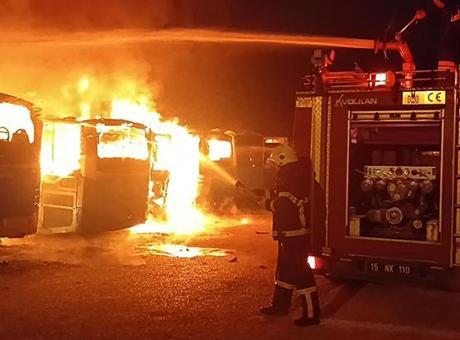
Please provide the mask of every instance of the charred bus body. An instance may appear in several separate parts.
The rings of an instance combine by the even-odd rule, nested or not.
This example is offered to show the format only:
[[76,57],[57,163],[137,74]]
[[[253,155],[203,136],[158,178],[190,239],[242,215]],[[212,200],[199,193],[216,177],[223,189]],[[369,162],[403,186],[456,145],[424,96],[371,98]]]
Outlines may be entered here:
[[202,178],[201,189],[201,197],[208,205],[211,210],[228,210],[232,205],[241,210],[251,210],[260,208],[251,198],[239,191],[235,190],[234,183],[236,178],[257,193],[263,196],[266,188],[270,187],[270,181],[273,177],[269,170],[264,167],[266,150],[264,142],[264,138],[261,134],[251,131],[224,131],[215,129],[210,132],[201,134],[201,151],[207,161],[201,162],[200,173]]
[[[294,145],[301,156],[311,158],[315,174],[324,194],[325,206],[320,206],[321,198],[312,193],[312,243],[326,273],[337,276],[381,280],[393,279],[440,282],[450,282],[457,277],[460,260],[460,171],[458,162],[460,149],[459,132],[458,73],[431,71],[410,71],[410,82],[405,72],[396,73],[328,72],[320,81],[314,76],[306,76],[306,91],[297,93],[294,134]],[[325,221],[320,220],[321,211],[327,216]]]
[[39,116],[39,109],[29,102],[6,94],[0,94],[0,194],[1,198],[0,209],[0,237],[22,237],[36,232],[37,228],[38,204],[40,181],[40,173],[39,158],[41,139],[41,130],[42,126]]
[[105,119],[82,121],[50,121],[45,124],[41,161],[43,169],[39,224],[41,229],[53,232],[66,232],[75,231],[89,233],[125,228],[145,222],[148,201],[150,160],[149,131],[145,126],[124,120]]

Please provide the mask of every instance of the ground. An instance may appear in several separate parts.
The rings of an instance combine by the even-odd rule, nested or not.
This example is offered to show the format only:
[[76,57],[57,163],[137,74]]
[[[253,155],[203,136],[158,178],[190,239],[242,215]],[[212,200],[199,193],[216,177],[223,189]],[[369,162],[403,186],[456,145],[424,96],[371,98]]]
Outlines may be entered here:
[[[269,302],[272,294],[276,246],[269,235],[270,221],[267,215],[250,216],[250,224],[240,224],[239,219],[225,220],[216,217],[205,232],[192,236],[134,235],[126,231],[113,232],[91,237],[72,235],[38,235],[20,240],[4,240],[0,245],[0,339],[59,339],[63,338],[110,339],[144,338],[157,339],[296,339],[300,338],[317,339],[389,339],[460,339],[460,293],[425,289],[408,286],[383,285],[355,282],[333,282],[321,276],[317,277],[323,311],[322,325],[302,329],[296,328],[291,322],[301,311],[296,303],[290,316],[279,318],[263,318],[258,313],[259,305]],[[190,246],[177,250],[182,257],[164,256],[168,249],[159,246],[166,243]],[[201,256],[190,257],[198,251],[193,247],[203,247]]]

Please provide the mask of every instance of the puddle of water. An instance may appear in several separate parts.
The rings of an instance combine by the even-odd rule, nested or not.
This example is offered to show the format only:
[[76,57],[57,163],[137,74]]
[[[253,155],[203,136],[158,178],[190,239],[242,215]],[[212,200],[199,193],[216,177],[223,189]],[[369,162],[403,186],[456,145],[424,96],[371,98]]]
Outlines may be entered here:
[[152,244],[147,246],[147,250],[150,255],[155,255],[176,257],[185,258],[192,258],[202,256],[207,256],[222,257],[226,256],[232,252],[232,251],[215,248],[211,248],[191,247],[182,245],[168,244]]

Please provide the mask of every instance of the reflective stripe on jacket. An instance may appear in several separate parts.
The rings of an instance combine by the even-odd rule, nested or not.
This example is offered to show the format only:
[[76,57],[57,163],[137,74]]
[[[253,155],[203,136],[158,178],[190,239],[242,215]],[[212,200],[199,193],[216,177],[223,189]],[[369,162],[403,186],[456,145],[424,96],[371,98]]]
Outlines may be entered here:
[[305,205],[310,200],[306,197],[302,199],[299,199],[289,192],[283,191],[278,193],[277,198],[270,200],[266,201],[266,207],[270,210],[275,214],[280,212],[276,210],[276,201],[281,198],[286,198],[297,208],[298,212],[298,216],[300,224],[300,228],[290,229],[295,226],[290,226],[284,225],[274,226],[273,233],[273,237],[280,237],[278,236],[291,237],[303,236],[310,233],[310,229],[307,225],[305,214]]

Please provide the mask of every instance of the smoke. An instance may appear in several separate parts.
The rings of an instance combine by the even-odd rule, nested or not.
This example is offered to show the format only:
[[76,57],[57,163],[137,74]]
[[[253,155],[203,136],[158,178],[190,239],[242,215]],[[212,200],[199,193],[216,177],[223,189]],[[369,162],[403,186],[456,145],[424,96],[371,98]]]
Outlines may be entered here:
[[[104,116],[110,109],[109,104],[115,97],[133,100],[140,98],[151,103],[151,110],[156,109],[155,104],[162,97],[162,110],[166,116],[185,116],[193,110],[187,107],[191,105],[195,107],[195,115],[207,106],[206,99],[182,92],[182,100],[178,101],[170,84],[190,83],[195,74],[190,75],[190,68],[197,60],[191,45],[172,45],[165,42],[147,43],[140,41],[136,43],[136,36],[142,37],[141,28],[152,30],[165,28],[180,23],[193,23],[193,5],[185,1],[154,1],[89,0],[85,1],[35,0],[8,0],[0,2],[0,24],[2,28],[0,39],[0,72],[2,80],[0,91],[23,98],[42,108],[43,116],[47,118],[74,116],[82,116],[83,105],[90,105],[92,117]],[[83,94],[77,87],[82,78],[88,78],[90,86]],[[215,112],[209,110],[208,116],[203,121]],[[186,60],[186,67],[179,71]],[[214,5],[214,12],[220,12]]]
[[[155,91],[155,85],[149,81],[150,65],[135,51],[119,48],[98,49],[67,46],[42,46],[14,44],[3,46],[0,58],[0,73],[2,77],[2,86],[1,91],[29,100],[43,109],[44,117],[60,117],[78,115],[83,102],[91,104],[93,113],[102,115],[106,109],[104,105],[108,103],[116,96],[132,98],[142,93],[148,96]],[[83,78],[89,82],[89,87],[87,91],[82,91],[79,85]]]
[[[185,41],[168,41],[168,35],[148,35],[146,31],[132,30],[119,30],[99,32],[55,32],[9,31],[0,37],[0,70],[3,82],[0,91],[27,99],[42,108],[45,117],[80,116],[82,103],[91,103],[93,115],[100,116],[110,109],[106,106],[114,97],[130,99],[142,97],[159,103],[158,111],[170,116],[187,117],[193,122],[193,126],[212,128],[218,126],[229,128],[253,120],[252,115],[261,114],[265,111],[258,108],[263,102],[254,100],[248,88],[253,75],[239,70],[240,66],[254,70],[257,66],[251,60],[247,61],[243,49],[205,44],[196,45],[186,37],[191,31],[184,31]],[[80,94],[79,83],[84,78],[89,79],[89,90]],[[263,84],[278,84],[269,79]],[[265,89],[259,86],[258,93]],[[267,72],[261,77],[268,77]]]
[[[79,116],[83,102],[91,102],[92,116],[103,116],[108,109],[107,105],[114,96],[133,98],[139,96],[157,104],[157,110],[168,118],[180,117],[182,122],[198,130],[214,128],[255,130],[260,131],[278,129],[289,131],[289,120],[278,121],[280,113],[291,109],[296,83],[289,84],[289,77],[296,79],[302,74],[303,59],[279,69],[279,59],[290,55],[273,49],[254,47],[207,43],[155,41],[147,42],[143,39],[145,31],[176,27],[215,26],[219,23],[227,27],[232,21],[230,1],[197,0],[192,2],[183,0],[169,1],[152,0],[147,1],[96,0],[92,1],[28,0],[0,1],[0,25],[2,25],[0,67],[2,81],[0,91],[26,99],[41,107],[45,117]],[[78,92],[78,82],[85,76],[90,79],[90,90],[84,95]],[[262,98],[276,98],[269,102]],[[290,94],[280,98],[280,93]],[[297,51],[302,59],[304,53]]]
[[[142,1],[95,0],[89,1],[31,0],[9,0],[0,2],[0,25],[2,25],[0,68],[2,83],[0,91],[26,99],[41,107],[44,117],[54,117],[77,116],[81,114],[83,104],[90,105],[93,116],[103,116],[109,109],[108,105],[114,97],[136,98],[140,96],[153,104],[159,89],[158,84],[151,79],[151,67],[143,47],[136,45],[99,44],[98,33],[106,29],[151,26],[163,27],[172,16],[171,2],[159,1],[149,1],[148,5]],[[84,77],[89,81],[89,88],[86,92],[79,89],[79,83]],[[80,44],[89,39],[93,40],[92,44]],[[118,33],[111,32],[113,37],[118,38]],[[78,39],[72,40],[76,34]],[[50,43],[43,44],[44,40]]]
[[19,29],[72,31],[84,31],[119,28],[150,27],[162,28],[170,24],[177,6],[177,1],[151,0],[146,1],[138,0],[131,1],[119,0],[75,0],[71,1],[53,0],[3,0],[0,4],[0,20],[2,28]]

